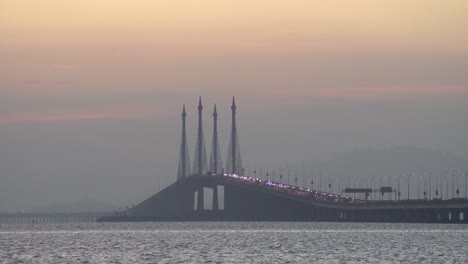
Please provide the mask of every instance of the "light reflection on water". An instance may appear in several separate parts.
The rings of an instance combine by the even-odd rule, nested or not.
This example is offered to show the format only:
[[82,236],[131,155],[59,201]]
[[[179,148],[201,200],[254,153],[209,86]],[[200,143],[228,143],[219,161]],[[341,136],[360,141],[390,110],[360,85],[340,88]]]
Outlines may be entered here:
[[158,223],[97,223],[53,224],[14,224],[0,225],[0,263],[166,263],[187,262],[204,263],[208,262],[239,263],[322,263],[399,262],[468,263],[468,225],[416,224],[352,223],[258,222],[160,222]]

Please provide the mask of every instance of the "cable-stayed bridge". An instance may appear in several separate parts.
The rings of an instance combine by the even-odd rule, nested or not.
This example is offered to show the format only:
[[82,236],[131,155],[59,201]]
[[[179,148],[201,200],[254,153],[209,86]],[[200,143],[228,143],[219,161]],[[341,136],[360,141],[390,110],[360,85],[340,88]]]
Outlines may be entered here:
[[[234,98],[231,105],[232,117],[229,144],[225,169],[223,167],[219,145],[217,129],[217,112],[215,104],[213,115],[213,135],[210,159],[208,163],[204,142],[202,119],[203,106],[200,96],[198,108],[198,123],[197,138],[192,170],[191,171],[189,153],[187,142],[185,105],[182,112],[182,131],[177,181],[129,210],[119,215],[103,217],[99,221],[165,221],[218,220],[234,221],[238,220],[285,221],[297,220],[302,221],[358,221],[393,222],[468,223],[468,199],[405,200],[369,201],[344,196],[262,179],[246,175],[242,165],[236,122],[236,106]],[[373,190],[363,189],[348,191],[365,192],[367,196]],[[394,191],[389,187],[383,187],[381,193]],[[207,199],[212,201],[210,208],[204,208]]]

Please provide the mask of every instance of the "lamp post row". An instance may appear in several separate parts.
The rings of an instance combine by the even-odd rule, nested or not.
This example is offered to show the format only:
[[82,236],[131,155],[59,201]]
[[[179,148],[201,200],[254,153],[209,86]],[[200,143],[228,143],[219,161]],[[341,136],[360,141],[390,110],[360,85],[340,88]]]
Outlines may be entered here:
[[[421,200],[421,181],[423,181],[423,198],[433,199],[432,189],[433,185],[435,184],[434,196],[437,198],[443,199],[443,186],[444,188],[443,178],[445,178],[446,196],[447,200],[449,197],[449,182],[448,177],[443,177],[443,174],[440,175],[439,187],[436,181],[432,181],[433,173],[422,173],[424,175],[417,178],[418,184],[417,189],[418,191],[417,198]],[[410,173],[406,174],[403,174],[397,177],[397,187],[396,194],[399,201],[401,198],[401,191],[400,178],[407,177],[407,199],[410,200],[411,178],[415,177],[417,173]],[[452,170],[451,177],[452,175],[452,199],[456,198],[460,198],[459,179],[459,175],[460,169]],[[291,184],[291,178],[294,179],[295,186],[298,186],[298,176],[295,177],[293,169],[288,167],[286,170],[287,172],[287,185]],[[468,200],[468,168],[464,174],[464,181],[465,189],[464,197]],[[265,175],[267,179],[275,181],[275,170],[273,170],[271,175],[268,170]],[[338,193],[342,194],[341,185],[341,177],[335,180],[338,184]],[[329,178],[328,191],[332,193],[333,181]],[[280,173],[279,177],[280,183],[283,183],[283,169],[280,169]],[[314,184],[314,178],[310,176],[310,186],[313,190]],[[302,178],[302,187],[305,188],[306,178],[304,175]],[[257,169],[254,169],[254,177],[257,177]],[[354,180],[358,180],[358,178],[353,178],[353,184],[355,187],[356,183]],[[242,168],[243,175],[245,174],[246,168]],[[322,187],[320,183],[317,190],[321,190]],[[274,179],[268,179],[272,175]],[[263,177],[262,172],[259,177]],[[351,185],[350,181],[347,185]],[[318,177],[321,178],[322,174]],[[389,182],[390,184],[390,177]]]

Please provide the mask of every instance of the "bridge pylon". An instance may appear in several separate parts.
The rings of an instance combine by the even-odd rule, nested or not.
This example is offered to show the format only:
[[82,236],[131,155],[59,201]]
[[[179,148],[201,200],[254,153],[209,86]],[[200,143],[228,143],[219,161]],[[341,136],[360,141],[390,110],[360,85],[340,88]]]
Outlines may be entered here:
[[[212,146],[210,158],[210,165],[209,167],[212,174],[213,175],[220,175],[222,172],[222,163],[218,138],[217,121],[218,114],[216,108],[216,104],[214,105],[213,118],[213,133]],[[213,210],[219,210],[218,195],[218,188],[216,185],[213,189]]]
[[177,177],[177,181],[181,180],[187,177],[187,176],[190,172],[190,164],[188,146],[187,142],[186,127],[186,118],[185,103],[183,106],[183,110],[181,115],[182,117],[182,129],[181,142],[179,160],[178,172]]
[[[203,127],[202,114],[203,107],[202,105],[201,96],[199,97],[198,114],[198,126],[197,141],[195,154],[194,161],[193,174],[200,177],[204,175],[207,171],[207,164],[206,153],[204,143]],[[203,187],[198,190],[197,206],[197,210],[204,210],[204,202]]]
[[231,109],[232,111],[232,119],[231,132],[228,152],[226,166],[227,172],[233,174],[241,174],[243,170],[238,138],[236,120],[236,108],[235,99],[233,96]]
[[218,114],[216,108],[216,104],[214,105],[213,120],[213,132],[212,145],[210,158],[210,162],[209,169],[212,174],[218,175],[222,173],[222,162],[219,143],[218,136],[217,124],[217,120]]

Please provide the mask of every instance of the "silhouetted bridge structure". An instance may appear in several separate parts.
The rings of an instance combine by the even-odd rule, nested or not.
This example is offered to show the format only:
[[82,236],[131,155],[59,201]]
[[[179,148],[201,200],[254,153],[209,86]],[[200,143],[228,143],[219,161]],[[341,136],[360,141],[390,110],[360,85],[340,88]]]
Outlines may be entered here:
[[[104,217],[99,221],[195,221],[199,220],[208,221],[315,221],[404,222],[439,223],[468,223],[468,199],[436,200],[372,201],[356,200],[349,197],[273,182],[256,178],[233,175],[208,175],[206,176],[192,176],[175,183],[144,201],[124,214],[116,216]],[[213,207],[209,209],[201,208],[197,200],[199,191],[209,188],[220,188],[221,185],[225,190],[217,194],[224,194],[224,206],[216,208],[217,204],[221,201],[220,197],[213,196]]]
[[[434,200],[378,201],[357,200],[352,198],[251,177],[241,176],[246,174],[241,160],[236,121],[236,105],[233,97],[231,108],[232,119],[227,160],[224,169],[221,159],[218,137],[217,122],[218,115],[215,104],[213,115],[213,138],[209,166],[207,161],[204,143],[202,115],[203,105],[200,97],[198,107],[198,128],[193,168],[190,168],[186,130],[186,113],[184,104],[182,114],[182,131],[178,172],[176,182],[131,209],[120,214],[99,219],[101,221],[189,221],[193,220],[258,221],[349,221],[458,223],[468,223],[468,199]],[[212,193],[212,208],[204,208],[205,199]],[[392,187],[382,187],[382,193],[392,191]],[[205,192],[210,188],[213,192]]]

